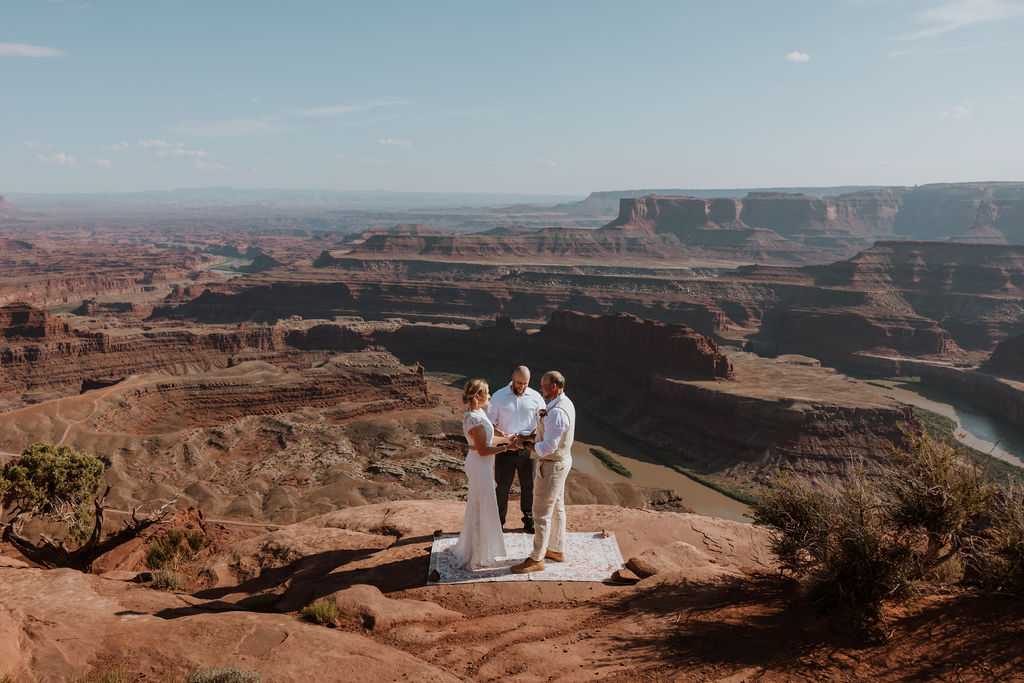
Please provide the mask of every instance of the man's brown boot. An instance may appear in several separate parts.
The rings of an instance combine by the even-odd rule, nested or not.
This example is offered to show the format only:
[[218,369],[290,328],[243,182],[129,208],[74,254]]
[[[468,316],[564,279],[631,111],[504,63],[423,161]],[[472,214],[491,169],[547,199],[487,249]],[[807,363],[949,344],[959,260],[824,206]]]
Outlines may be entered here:
[[555,562],[564,562],[564,553],[548,550],[545,554],[545,559],[549,559]]
[[534,560],[530,557],[527,557],[524,561],[510,567],[510,572],[520,574],[544,570],[545,566],[544,562]]

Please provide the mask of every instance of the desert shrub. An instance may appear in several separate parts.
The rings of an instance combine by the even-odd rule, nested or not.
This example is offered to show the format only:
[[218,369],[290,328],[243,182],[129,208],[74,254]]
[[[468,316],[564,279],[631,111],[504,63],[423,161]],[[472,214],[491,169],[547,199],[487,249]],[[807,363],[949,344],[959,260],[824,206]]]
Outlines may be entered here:
[[632,472],[609,452],[603,448],[591,447],[590,452],[609,469],[627,478],[632,478]]
[[175,591],[182,590],[184,586],[184,578],[182,574],[178,572],[166,569],[160,569],[153,572],[152,587],[161,590],[171,590]]
[[1004,486],[999,489],[992,507],[991,523],[982,536],[975,544],[970,563],[981,584],[989,589],[1024,594],[1024,490],[1018,486]]
[[853,473],[845,480],[816,487],[810,479],[784,473],[766,486],[762,499],[753,505],[754,522],[775,530],[771,548],[783,568],[793,571],[803,578],[808,592],[816,604],[837,609],[850,616],[860,625],[871,626],[880,620],[882,602],[889,598],[906,596],[912,591],[916,565],[910,543],[905,537],[892,533],[878,494],[859,473]]
[[126,683],[131,680],[127,671],[124,666],[120,665],[109,664],[97,667],[88,673],[80,677],[66,677],[67,683]]
[[849,471],[841,478],[818,481],[792,473],[778,473],[768,481],[752,506],[753,521],[774,531],[770,547],[783,569],[798,574],[819,604],[840,608],[863,626],[875,626],[883,617],[884,601],[909,597],[924,580],[959,580],[971,538],[990,509],[993,490],[978,467],[957,450],[926,435],[912,436],[906,450],[893,449],[889,461],[872,471],[871,480],[864,471]]
[[302,617],[319,625],[325,625],[333,623],[340,617],[340,610],[334,600],[327,598],[321,598],[306,606],[301,609],[300,613]]
[[87,539],[94,525],[93,502],[104,486],[104,465],[99,459],[82,450],[42,442],[30,444],[19,457],[0,468],[0,506],[20,516],[38,516],[48,521],[60,523],[68,527],[64,542],[74,545]]
[[193,556],[197,554],[205,547],[209,544],[209,540],[205,534],[201,529],[191,529],[186,534],[185,539]]
[[912,533],[918,531],[925,535],[926,546],[920,559],[925,569],[931,569],[956,556],[972,526],[988,512],[995,488],[986,481],[982,470],[965,456],[963,452],[926,435],[912,436],[908,450],[893,448],[891,467],[886,471],[883,484],[892,501],[891,512],[892,521],[900,531]]
[[192,560],[209,542],[204,532],[200,529],[191,529],[187,533],[177,528],[171,528],[152,537],[145,546],[145,564],[152,569],[158,569],[166,567],[178,568],[184,561]]
[[187,683],[260,683],[260,677],[255,673],[232,667],[220,668],[200,669],[190,672],[185,681]]

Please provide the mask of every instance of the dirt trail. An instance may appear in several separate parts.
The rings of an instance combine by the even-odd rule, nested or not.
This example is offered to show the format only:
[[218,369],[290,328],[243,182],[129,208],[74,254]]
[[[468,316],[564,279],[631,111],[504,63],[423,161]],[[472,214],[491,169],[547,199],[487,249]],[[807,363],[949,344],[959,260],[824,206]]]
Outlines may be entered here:
[[[205,516],[205,521],[234,527],[253,528],[268,530],[277,530],[285,527],[287,525],[280,525],[267,522],[245,521],[235,519]],[[130,510],[126,510],[111,508],[104,508],[104,514],[110,513],[130,517],[132,513]]]
[[[81,394],[53,399],[24,407],[2,414],[0,418],[16,420],[20,418],[30,419],[30,415],[49,414],[57,421],[64,424],[65,428],[59,439],[55,441],[56,445],[64,444],[73,428],[95,417],[100,408],[101,401],[111,393],[135,387],[145,383],[146,379],[136,375],[131,375],[122,381],[110,386],[85,392]],[[90,412],[82,419],[72,420],[63,416],[63,407],[69,402],[79,403],[83,400],[89,400]],[[10,458],[17,457],[21,454],[0,450],[0,461]]]

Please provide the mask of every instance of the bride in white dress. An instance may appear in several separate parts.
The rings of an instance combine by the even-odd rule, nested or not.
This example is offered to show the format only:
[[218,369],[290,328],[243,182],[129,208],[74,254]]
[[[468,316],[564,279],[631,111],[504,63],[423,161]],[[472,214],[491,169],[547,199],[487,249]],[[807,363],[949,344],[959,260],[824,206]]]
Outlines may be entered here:
[[497,558],[506,554],[496,499],[494,473],[494,455],[504,451],[514,444],[514,437],[504,436],[494,437],[494,428],[483,410],[490,400],[488,384],[480,379],[472,379],[465,386],[462,400],[468,409],[463,418],[463,430],[470,447],[465,462],[465,469],[469,482],[469,488],[464,519],[459,539],[452,549],[456,565],[461,568],[476,569],[495,566]]

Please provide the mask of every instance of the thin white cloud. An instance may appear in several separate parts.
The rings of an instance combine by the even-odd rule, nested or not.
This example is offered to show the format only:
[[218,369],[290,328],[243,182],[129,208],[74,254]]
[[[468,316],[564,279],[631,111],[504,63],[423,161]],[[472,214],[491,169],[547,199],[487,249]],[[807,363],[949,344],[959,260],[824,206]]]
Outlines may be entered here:
[[354,105],[333,105],[320,107],[302,109],[288,110],[292,113],[297,116],[316,118],[327,117],[341,116],[363,110],[362,108]]
[[108,169],[112,167],[112,164],[110,160],[99,158],[94,158],[89,161],[89,165],[99,168]]
[[892,58],[896,58],[903,57],[909,55],[912,51],[908,49],[902,50],[895,50],[888,53],[888,57]]
[[129,143],[125,141],[102,148],[105,150],[112,151],[126,151],[134,149],[145,149],[168,150],[184,147],[184,143],[179,141],[175,142],[171,142],[160,139],[148,139],[140,140],[135,143]]
[[986,45],[974,45],[950,47],[934,50],[935,54],[949,54],[981,50],[991,48],[1004,46],[1007,43],[996,43],[998,44]]
[[218,172],[233,172],[235,168],[214,162],[205,162],[197,158],[194,162],[194,168],[201,171]]
[[944,118],[965,119],[971,119],[973,112],[969,102],[962,105],[956,106],[949,110],[940,113],[940,116]]
[[1003,20],[1024,15],[1024,3],[1019,0],[951,0],[916,13],[915,18],[919,23],[924,23],[925,27],[917,31],[900,36],[898,40],[911,41],[929,38],[975,24]]
[[61,152],[58,152],[51,155],[44,155],[40,154],[35,157],[39,162],[47,165],[51,165],[69,167],[78,167],[78,162],[74,157]]
[[64,50],[52,47],[35,45],[20,43],[8,43],[4,42],[0,44],[0,56],[14,56],[36,58],[43,58],[62,57],[67,54]]
[[560,166],[554,159],[550,158],[539,158],[535,160],[535,165],[542,167],[553,168]]
[[172,149],[161,149],[156,152],[157,158],[174,157],[190,157],[207,158],[213,156],[212,154],[203,150],[178,148],[174,148]]
[[806,62],[810,61],[811,57],[807,54],[796,51],[791,51],[785,55],[784,60],[792,62]]
[[54,148],[54,144],[49,142],[37,141],[23,141],[21,144],[26,147],[33,150],[51,150]]
[[149,149],[153,148],[158,149],[167,149],[184,147],[184,143],[180,142],[170,142],[160,139],[151,139],[147,140],[140,140],[137,144],[138,147],[144,149]]
[[369,157],[365,157],[342,154],[337,153],[333,153],[332,157],[339,160],[349,160],[368,165],[389,165],[390,162],[380,159]]
[[171,127],[171,131],[177,135],[212,138],[229,137],[238,137],[273,134],[288,132],[290,128],[276,119],[266,117],[262,118],[240,118],[210,122],[185,122]]
[[392,138],[383,138],[378,140],[379,144],[387,147],[408,148],[412,148],[412,143],[407,140],[399,138]]
[[191,120],[180,123],[169,128],[176,135],[212,138],[253,136],[288,133],[293,131],[305,119],[339,118],[351,114],[380,108],[406,105],[412,102],[395,98],[352,104],[340,104],[316,107],[300,108],[289,108],[272,115],[207,122]]
[[409,105],[409,101],[396,98],[391,98],[354,104],[341,104],[307,108],[293,108],[285,111],[285,116],[291,116],[311,118],[337,117],[378,108]]

